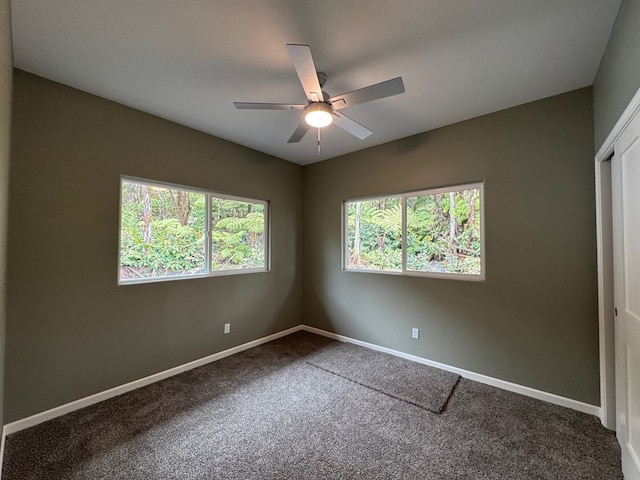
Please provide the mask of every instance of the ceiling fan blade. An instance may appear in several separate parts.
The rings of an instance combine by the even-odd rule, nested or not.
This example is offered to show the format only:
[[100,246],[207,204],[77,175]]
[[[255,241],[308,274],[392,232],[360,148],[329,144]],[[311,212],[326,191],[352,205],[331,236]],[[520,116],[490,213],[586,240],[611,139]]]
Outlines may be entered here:
[[310,127],[306,122],[304,118],[303,119],[287,142],[288,143],[297,143],[301,141],[301,140],[310,128]]
[[396,77],[396,78],[346,93],[332,97],[329,100],[335,110],[337,110],[359,104],[403,93],[405,90],[402,77]]
[[362,140],[370,136],[373,132],[368,129],[354,120],[343,114],[334,111],[333,116],[333,123],[344,130]]
[[322,102],[324,100],[315,65],[312,56],[310,47],[308,45],[292,44],[286,44],[288,51],[295,69],[306,95],[307,99],[311,102]]
[[301,110],[305,109],[308,105],[296,104],[265,103],[238,102],[234,102],[234,106],[238,109],[254,109],[277,110]]

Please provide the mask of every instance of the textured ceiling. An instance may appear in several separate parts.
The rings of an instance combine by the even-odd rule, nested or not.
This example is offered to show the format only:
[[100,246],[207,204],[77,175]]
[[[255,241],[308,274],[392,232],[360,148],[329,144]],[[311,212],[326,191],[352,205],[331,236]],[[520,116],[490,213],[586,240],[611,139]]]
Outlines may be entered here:
[[[320,2],[301,0],[12,0],[14,60],[16,67],[302,165],[330,158],[467,119],[592,84],[621,0],[337,0]],[[398,76],[404,79],[406,93],[341,110],[375,133],[362,141],[332,125],[322,131],[320,156],[317,152],[315,131],[310,131],[299,144],[286,144],[301,119],[302,111],[267,111],[235,110],[232,101],[306,103],[305,97],[284,44],[290,43],[310,44],[317,68],[330,76],[324,89],[332,96]]]

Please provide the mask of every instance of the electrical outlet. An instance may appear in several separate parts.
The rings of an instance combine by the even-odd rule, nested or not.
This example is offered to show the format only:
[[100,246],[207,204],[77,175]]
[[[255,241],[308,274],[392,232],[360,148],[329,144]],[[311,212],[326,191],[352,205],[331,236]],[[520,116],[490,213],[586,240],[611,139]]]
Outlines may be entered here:
[[230,323],[225,323],[224,326],[224,334],[226,334],[230,333]]
[[412,338],[414,339],[418,339],[419,337],[419,328],[414,328],[416,327],[412,328]]

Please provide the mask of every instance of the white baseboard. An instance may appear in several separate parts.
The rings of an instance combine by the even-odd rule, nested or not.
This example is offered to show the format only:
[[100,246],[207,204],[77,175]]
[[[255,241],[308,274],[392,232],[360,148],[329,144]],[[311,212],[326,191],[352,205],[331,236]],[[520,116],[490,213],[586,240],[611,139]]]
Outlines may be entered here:
[[413,355],[394,350],[333,333],[313,327],[303,325],[302,330],[306,331],[344,342],[351,343],[386,353],[416,362],[458,374],[462,377],[485,384],[561,406],[599,417],[600,415],[600,407],[550,393],[502,380],[444,364]]
[[0,476],[6,436],[66,414],[173,376],[255,347],[302,330],[337,340],[362,346],[387,353],[416,362],[456,373],[465,378],[565,407],[596,416],[600,415],[600,408],[596,406],[546,392],[454,367],[417,356],[401,352],[305,325],[301,325],[228,349],[188,363],[77,400],[5,425],[2,430],[2,437],[0,441]]
[[[2,447],[6,436],[66,414],[125,393],[193,369],[280,338],[301,330],[303,325],[294,327],[235,347],[234,347],[173,368],[136,380],[120,386],[109,389],[33,415],[23,419],[4,425],[2,433]],[[1,449],[0,456],[5,451]]]

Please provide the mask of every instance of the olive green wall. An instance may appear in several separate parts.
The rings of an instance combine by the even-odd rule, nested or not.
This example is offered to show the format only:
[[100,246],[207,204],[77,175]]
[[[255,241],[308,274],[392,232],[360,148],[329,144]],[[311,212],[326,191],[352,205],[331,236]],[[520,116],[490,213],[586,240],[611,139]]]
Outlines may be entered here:
[[595,148],[599,149],[628,104],[640,87],[640,0],[623,0],[598,72],[593,86],[594,104]]
[[0,425],[3,425],[3,416],[4,362],[6,302],[6,247],[8,200],[8,182],[9,174],[11,107],[12,75],[12,50],[10,12],[10,0],[0,0]]
[[[598,340],[592,98],[590,87],[560,95],[305,167],[304,266],[304,307],[306,324],[461,368],[592,404],[599,405]],[[341,271],[341,203],[347,199],[477,181],[485,181],[486,283],[379,274]],[[411,326],[420,328],[420,340],[411,340]]]
[[[6,423],[300,324],[302,320],[301,262],[303,180],[301,167],[38,77],[16,70],[14,74],[13,128],[8,251],[8,293],[5,419]],[[117,285],[119,210],[119,187],[121,174],[209,189],[234,195],[270,200],[272,272],[122,286]],[[223,335],[223,323],[231,322],[231,334]]]

